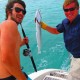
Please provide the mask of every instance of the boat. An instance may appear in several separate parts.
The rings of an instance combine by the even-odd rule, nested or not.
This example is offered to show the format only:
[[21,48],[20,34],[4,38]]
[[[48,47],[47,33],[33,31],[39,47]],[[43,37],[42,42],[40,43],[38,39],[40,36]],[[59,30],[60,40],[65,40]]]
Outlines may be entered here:
[[35,72],[32,73],[28,75],[32,80],[67,80],[68,74],[68,72],[64,70],[56,69],[45,69]]

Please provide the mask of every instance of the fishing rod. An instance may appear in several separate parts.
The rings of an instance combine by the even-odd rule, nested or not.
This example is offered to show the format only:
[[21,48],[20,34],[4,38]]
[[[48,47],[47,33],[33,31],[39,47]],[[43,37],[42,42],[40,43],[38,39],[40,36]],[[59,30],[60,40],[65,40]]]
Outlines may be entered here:
[[[30,58],[34,68],[35,72],[37,72],[37,69],[32,55],[31,52],[29,45],[30,44],[26,44],[27,49],[24,49],[23,54],[24,56],[28,56],[28,54]],[[22,24],[20,24],[21,26],[22,31],[24,39],[26,36],[26,35],[22,26]]]

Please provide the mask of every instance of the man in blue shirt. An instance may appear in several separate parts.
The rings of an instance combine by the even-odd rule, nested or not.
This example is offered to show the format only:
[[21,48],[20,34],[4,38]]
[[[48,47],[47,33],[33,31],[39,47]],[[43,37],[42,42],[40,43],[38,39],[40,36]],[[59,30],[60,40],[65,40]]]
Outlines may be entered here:
[[77,0],[65,0],[63,6],[64,13],[66,17],[62,22],[60,25],[59,23],[56,27],[58,28],[54,28],[49,26],[43,22],[39,23],[41,24],[41,28],[48,31],[49,32],[53,34],[56,34],[63,33],[64,40],[66,49],[70,52],[73,56],[71,64],[71,68],[69,74],[68,80],[76,80],[74,79],[79,80],[80,80],[79,73],[80,75],[80,64],[79,66],[80,62],[80,21],[79,8],[79,4]]

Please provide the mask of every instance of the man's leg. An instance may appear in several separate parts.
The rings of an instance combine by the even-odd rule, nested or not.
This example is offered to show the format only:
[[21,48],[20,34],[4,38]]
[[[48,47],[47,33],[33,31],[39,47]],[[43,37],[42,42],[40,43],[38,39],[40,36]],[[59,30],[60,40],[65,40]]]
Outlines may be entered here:
[[71,63],[70,72],[69,73],[68,80],[80,80],[80,58],[72,58]]

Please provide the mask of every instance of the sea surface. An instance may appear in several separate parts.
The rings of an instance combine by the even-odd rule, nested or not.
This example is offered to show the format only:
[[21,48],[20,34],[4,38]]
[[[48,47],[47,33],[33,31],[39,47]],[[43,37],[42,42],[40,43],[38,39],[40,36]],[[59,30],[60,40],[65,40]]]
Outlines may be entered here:
[[[49,25],[49,26],[56,27],[56,25],[62,21],[65,17],[63,10],[63,4],[64,0],[24,0],[27,6],[26,10],[27,12],[27,14],[26,14],[22,23],[22,25],[26,34],[26,35],[29,39],[29,44],[32,56],[33,56],[37,69],[38,70],[46,69],[51,68],[67,70],[69,70],[70,64],[70,52],[69,54],[65,48],[63,37],[63,34],[62,33],[57,35],[51,34],[44,30],[41,30],[42,34],[41,36],[42,40],[41,47],[41,53],[38,53],[38,51],[36,39],[36,29],[34,20],[35,16],[35,11],[39,9],[41,13],[42,18],[42,22],[43,21]],[[33,71],[34,73],[34,69],[31,61],[29,56],[25,57],[24,55],[23,57],[23,50],[26,49],[26,46],[22,46],[24,47],[21,47],[20,51],[21,57],[21,66],[23,67],[23,71],[24,71],[28,74],[32,73]],[[5,7],[8,1],[9,0],[0,0],[0,24],[4,19],[5,21]],[[19,26],[19,31],[22,37],[23,37],[20,25]],[[80,0],[79,0],[79,4],[80,2]],[[14,35],[13,37],[15,37]]]

